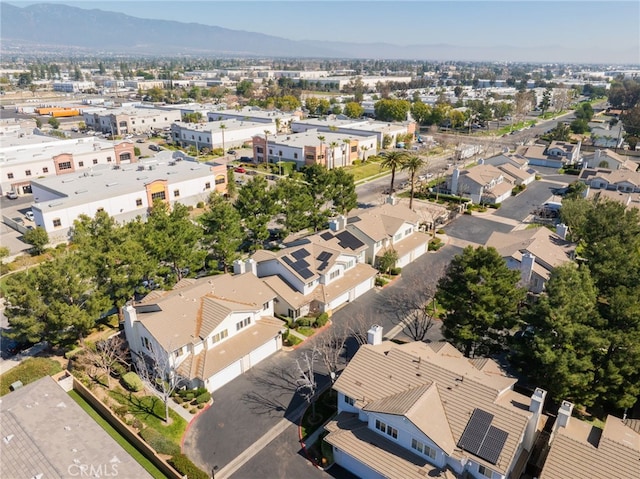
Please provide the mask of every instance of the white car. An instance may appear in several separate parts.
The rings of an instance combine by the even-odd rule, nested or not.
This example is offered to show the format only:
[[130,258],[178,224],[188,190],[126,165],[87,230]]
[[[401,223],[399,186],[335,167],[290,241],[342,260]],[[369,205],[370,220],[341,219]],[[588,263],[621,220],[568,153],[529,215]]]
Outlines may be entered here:
[[34,221],[34,215],[32,211],[30,210],[25,213],[25,217],[30,221]]

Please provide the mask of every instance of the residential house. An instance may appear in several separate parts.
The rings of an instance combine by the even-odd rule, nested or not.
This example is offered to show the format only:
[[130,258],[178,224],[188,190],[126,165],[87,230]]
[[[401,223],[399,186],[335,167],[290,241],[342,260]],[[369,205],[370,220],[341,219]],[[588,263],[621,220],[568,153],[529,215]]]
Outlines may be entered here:
[[45,229],[53,242],[66,239],[74,221],[83,214],[93,218],[98,211],[105,211],[117,221],[124,222],[140,217],[145,218],[156,199],[171,204],[178,202],[188,206],[194,206],[199,202],[206,202],[212,192],[226,193],[227,175],[225,166],[220,164],[207,165],[199,163],[181,152],[163,151],[154,157],[134,164],[97,165],[93,168],[64,175],[32,180],[31,185],[34,201],[31,209],[34,213],[36,225]]
[[486,246],[495,248],[506,261],[508,268],[521,271],[521,283],[530,291],[534,293],[541,293],[554,268],[571,261],[574,257],[575,245],[566,240],[567,227],[563,224],[559,224],[555,233],[544,227],[514,231],[509,233],[493,232],[487,241]]
[[556,141],[552,141],[548,146],[536,144],[528,146],[519,147],[516,152],[520,155],[528,159],[530,165],[557,168],[561,168],[567,165],[571,165],[575,164],[579,161],[580,155],[581,142],[574,144],[566,142]]
[[623,419],[608,415],[603,428],[598,427],[593,424],[571,417],[573,404],[564,400],[560,407],[550,442],[550,448],[539,479],[627,479],[640,476],[640,421]]
[[424,222],[420,214],[408,208],[407,204],[398,202],[395,197],[390,196],[387,203],[379,207],[358,212],[347,219],[346,230],[350,232],[367,246],[365,253],[365,261],[375,266],[381,256],[391,249],[397,253],[396,267],[403,267],[420,257],[428,251],[428,235],[419,230]]
[[311,314],[330,313],[343,304],[353,301],[374,287],[374,281],[377,271],[365,262],[366,244],[344,228],[346,220],[343,216],[331,222],[331,229],[299,240],[276,252],[259,250],[246,262],[237,261],[234,265],[234,272],[240,274],[255,268],[255,273],[276,294],[275,312],[295,319]]
[[579,175],[579,180],[582,181],[592,189],[609,190],[624,193],[636,193],[640,192],[640,171],[632,171],[624,168],[613,170],[598,168],[584,168]]
[[468,169],[460,170],[457,166],[454,170],[448,184],[451,194],[470,198],[473,203],[498,204],[510,197],[514,186],[513,179],[503,171],[492,165],[485,164],[480,161],[478,165]]
[[512,390],[517,380],[506,375],[493,360],[485,358],[468,359],[447,342],[431,343],[414,342],[403,344],[382,341],[382,327],[374,326],[368,333],[369,344],[362,346],[332,386],[337,392],[338,416],[325,426],[329,433],[324,440],[332,446],[335,462],[360,478],[421,479],[428,477],[492,479],[519,478],[523,471],[536,438],[546,419],[542,412],[546,392],[537,388],[530,398]]
[[631,171],[636,171],[638,168],[638,164],[630,158],[618,154],[608,149],[602,150],[597,148],[593,153],[583,156],[583,168],[616,170],[623,169]]
[[529,170],[529,162],[527,158],[521,155],[514,153],[504,153],[485,159],[484,158],[484,163],[490,165],[498,167],[509,164],[516,168],[523,170]]
[[621,203],[629,209],[631,208],[640,209],[640,192],[632,193],[617,191],[598,189],[592,189],[589,187],[585,193],[585,197],[588,199],[603,200],[613,200]]
[[183,279],[170,291],[153,291],[140,301],[127,305],[124,309],[124,329],[129,346],[133,354],[155,359],[161,358],[192,387],[204,387],[213,392],[257,364],[270,355],[281,349],[284,323],[274,317],[274,301],[276,294],[252,273],[235,275],[223,275],[194,279]]
[[354,160],[358,160],[361,151],[366,151],[375,155],[377,144],[375,134],[370,137],[350,135],[342,133],[321,133],[316,130],[309,130],[297,134],[266,136],[260,133],[253,137],[253,155],[258,163],[265,161],[265,152],[268,148],[267,158],[269,162],[277,162],[281,161],[294,162],[298,168],[315,164],[323,165],[329,169],[352,165]]

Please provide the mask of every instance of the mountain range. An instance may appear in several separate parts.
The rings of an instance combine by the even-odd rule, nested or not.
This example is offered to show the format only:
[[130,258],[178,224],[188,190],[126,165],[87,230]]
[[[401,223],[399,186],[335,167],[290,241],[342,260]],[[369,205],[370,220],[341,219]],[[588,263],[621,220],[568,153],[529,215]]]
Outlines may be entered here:
[[[60,4],[36,4],[21,8],[2,2],[0,20],[2,46],[0,52],[4,55],[24,53],[57,53],[131,55],[261,57],[338,58],[441,60],[562,62],[567,59],[585,57],[583,61],[599,57],[603,52],[577,52],[559,45],[524,48],[505,45],[488,48],[459,46],[447,44],[399,46],[387,43],[354,43],[323,41],[295,41],[265,34],[235,30],[201,24],[139,18],[119,13],[93,9],[83,9]],[[630,58],[626,52],[612,52],[610,61],[615,62],[614,56]]]

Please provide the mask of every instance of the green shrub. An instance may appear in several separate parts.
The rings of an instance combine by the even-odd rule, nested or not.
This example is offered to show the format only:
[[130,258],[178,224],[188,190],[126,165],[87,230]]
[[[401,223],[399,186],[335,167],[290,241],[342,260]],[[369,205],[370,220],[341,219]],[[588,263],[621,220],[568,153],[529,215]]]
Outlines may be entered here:
[[468,215],[472,215],[472,211],[470,210],[465,210],[463,214]]
[[436,251],[440,249],[443,245],[442,240],[439,238],[434,238],[428,242],[428,250],[431,251]]
[[138,433],[155,451],[161,454],[172,455],[180,454],[180,446],[168,438],[155,429],[147,427]]
[[197,407],[199,409],[203,409],[205,405],[206,404],[198,404]]
[[182,406],[184,409],[188,409],[190,405],[189,406],[189,402],[184,402],[182,405]]
[[195,397],[195,393],[193,390],[184,395],[185,400],[189,400],[187,401],[193,400],[196,396]]
[[181,404],[185,401],[184,400],[182,397],[178,396],[174,398],[174,400],[177,404]]
[[115,377],[121,377],[127,373],[127,368],[120,363],[115,363],[112,367],[112,371]]
[[208,390],[204,387],[198,387],[194,392],[196,398],[201,395],[208,392]]
[[197,409],[195,408],[196,407],[192,408],[189,410],[190,414],[194,415],[195,413],[196,415]]
[[183,454],[176,454],[168,461],[178,472],[185,476],[189,479],[209,479],[209,474],[203,471],[196,466],[188,457]]
[[204,404],[210,401],[211,400],[211,396],[210,392],[207,391],[203,393],[196,397],[195,402],[196,400],[196,404]]
[[441,228],[437,230],[436,233],[439,234],[445,234],[445,230]]
[[388,282],[387,280],[381,277],[376,277],[375,280],[375,285],[378,286],[383,286],[387,284]]
[[325,312],[321,313],[316,319],[316,323],[315,321],[317,327],[323,327],[328,322],[329,318],[328,314]]
[[129,390],[135,392],[141,391],[143,388],[143,383],[139,376],[134,372],[129,372],[122,376],[122,381],[124,386]]
[[353,166],[360,166],[358,165],[362,164],[362,160],[355,160],[352,162]]
[[199,201],[196,206],[199,210],[200,209],[204,208],[205,205],[203,201]]
[[299,318],[296,322],[297,326],[300,327],[311,327],[315,324],[316,320],[316,318],[306,316],[302,318]]
[[396,276],[400,274],[402,269],[401,267],[392,267],[389,272],[391,276]]

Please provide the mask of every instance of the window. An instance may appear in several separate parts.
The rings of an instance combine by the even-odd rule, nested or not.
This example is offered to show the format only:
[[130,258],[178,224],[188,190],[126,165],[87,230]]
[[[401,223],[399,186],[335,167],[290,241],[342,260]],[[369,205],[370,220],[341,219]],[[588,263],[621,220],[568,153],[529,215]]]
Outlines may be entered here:
[[250,324],[250,317],[248,317],[243,320],[237,323],[236,326],[236,331],[239,331]]
[[211,184],[210,182],[206,182],[205,185],[205,189],[208,190],[206,189],[211,189]]
[[297,159],[298,157],[298,153],[294,153],[294,159]]
[[[84,166],[84,162],[83,161],[79,161],[78,165],[79,167],[83,167]],[[60,169],[62,169],[61,167]]]
[[181,347],[175,351],[175,357],[178,357],[182,355],[184,351],[184,347]]
[[224,175],[219,175],[221,176],[216,177],[215,182],[216,185],[220,184],[224,184],[225,183],[225,179]]
[[138,198],[137,200],[136,198],[136,207],[141,207],[142,205],[142,199]]
[[398,435],[398,431],[394,428],[377,419],[376,418],[375,426],[378,430],[390,436],[395,439],[397,439]]
[[177,188],[173,193],[174,197],[178,197],[180,196],[180,192]]
[[25,175],[27,176],[31,176],[31,170],[25,170]]
[[407,228],[409,229],[405,230],[405,236],[409,236],[412,232],[412,228]]
[[109,156],[105,159],[107,159],[107,162],[111,162],[112,160],[112,158],[113,157]]
[[102,207],[98,207],[100,208],[97,208],[96,212],[103,212],[104,210],[104,208]]
[[211,337],[211,341],[212,345],[228,337],[228,330],[226,329],[216,334]]
[[262,147],[256,147],[256,152],[261,154],[264,151]]
[[151,197],[152,201],[154,201],[158,199],[163,200],[167,199],[164,191],[161,191],[159,192],[152,193]]
[[480,474],[486,477],[491,478],[492,476],[492,471],[484,466],[479,464],[478,469],[479,474]]
[[344,402],[352,406],[353,406],[355,402],[353,398],[350,397],[345,395],[344,398]]
[[340,275],[340,269],[333,271],[330,274],[329,279],[332,280],[336,278]]
[[98,164],[98,160],[97,159],[93,159],[92,161],[94,165]]
[[129,153],[124,153],[120,155],[120,160],[123,161],[127,161],[131,159],[131,154]]
[[357,152],[357,146],[352,146],[351,149],[351,153]]
[[269,302],[265,302],[263,305],[263,310],[267,310],[269,307]]
[[432,448],[425,444],[415,439],[412,439],[411,447],[415,450],[434,460],[435,460],[436,456],[436,451]]
[[48,173],[48,169],[47,167],[43,167],[43,173]]
[[150,351],[153,351],[152,345],[148,338],[143,336],[141,339],[142,341],[143,347]]
[[60,227],[61,225],[61,220],[58,218],[57,218],[53,220],[53,226],[56,227]]
[[402,233],[399,233],[394,236],[394,241],[399,241],[402,237]]

